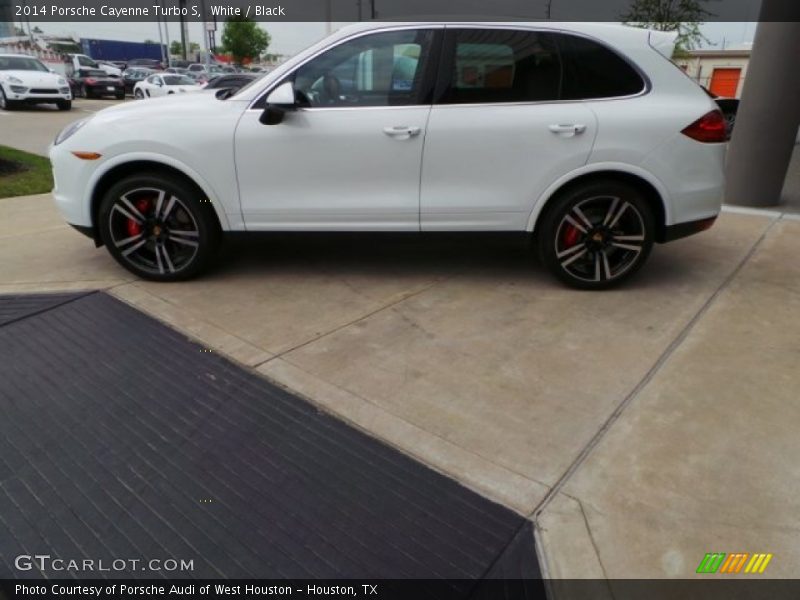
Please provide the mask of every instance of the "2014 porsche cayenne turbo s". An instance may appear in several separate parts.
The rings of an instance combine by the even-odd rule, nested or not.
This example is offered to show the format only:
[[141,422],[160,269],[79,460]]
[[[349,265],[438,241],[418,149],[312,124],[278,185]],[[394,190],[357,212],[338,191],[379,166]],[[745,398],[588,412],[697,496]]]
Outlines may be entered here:
[[606,288],[625,280],[641,267],[655,242],[664,242],[709,228],[720,211],[726,134],[724,119],[708,95],[669,61],[675,39],[667,34],[609,24],[371,23],[346,27],[234,94],[197,94],[115,106],[71,125],[59,134],[50,151],[55,175],[54,198],[66,221],[107,248],[119,263],[142,278],[167,281],[193,277],[205,268],[225,232],[296,231],[511,231],[531,233],[544,266],[566,283],[584,289]]

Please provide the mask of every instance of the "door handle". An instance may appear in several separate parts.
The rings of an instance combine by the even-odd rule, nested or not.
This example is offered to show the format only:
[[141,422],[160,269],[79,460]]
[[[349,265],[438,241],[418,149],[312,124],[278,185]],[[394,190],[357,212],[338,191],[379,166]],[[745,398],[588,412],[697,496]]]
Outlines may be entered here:
[[574,135],[581,134],[587,129],[586,125],[582,124],[554,124],[549,126],[549,130],[554,133],[559,134],[570,134]]
[[382,130],[385,134],[396,139],[404,140],[418,135],[422,132],[420,127],[399,126],[395,126],[391,127],[386,127]]

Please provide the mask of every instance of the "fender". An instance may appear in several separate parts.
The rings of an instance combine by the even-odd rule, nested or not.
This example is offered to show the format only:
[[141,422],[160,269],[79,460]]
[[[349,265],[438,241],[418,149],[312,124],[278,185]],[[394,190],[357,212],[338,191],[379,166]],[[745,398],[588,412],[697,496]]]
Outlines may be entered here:
[[639,177],[652,185],[661,196],[665,214],[665,225],[672,224],[672,217],[670,210],[669,194],[663,183],[650,172],[638,166],[625,163],[607,162],[587,164],[561,177],[550,185],[535,201],[527,222],[526,231],[531,232],[533,231],[539,216],[549,200],[564,186],[579,177],[594,173],[611,172],[620,172]]
[[179,171],[192,180],[203,192],[211,202],[223,231],[245,229],[240,215],[234,215],[234,221],[229,221],[229,216],[226,212],[215,191],[201,175],[183,163],[169,156],[163,154],[146,152],[134,152],[117,155],[107,160],[92,174],[83,203],[85,207],[91,207],[91,200],[98,183],[102,177],[112,169],[126,163],[138,161],[148,161],[160,163]]

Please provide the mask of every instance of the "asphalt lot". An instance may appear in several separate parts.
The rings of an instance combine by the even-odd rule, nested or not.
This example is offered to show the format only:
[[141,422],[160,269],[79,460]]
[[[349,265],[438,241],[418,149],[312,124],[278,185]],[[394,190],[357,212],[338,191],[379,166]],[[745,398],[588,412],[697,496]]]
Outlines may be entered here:
[[[521,249],[476,240],[409,243],[388,238],[276,239],[226,248],[215,270],[201,280],[167,285],[135,281],[101,250],[62,223],[48,195],[0,200],[0,293],[102,289],[350,423],[535,522],[542,568],[550,576],[631,578],[692,577],[705,552],[774,552],[768,576],[793,577],[800,558],[795,532],[800,528],[800,473],[797,469],[800,377],[797,367],[800,333],[800,265],[789,257],[800,254],[800,220],[779,211],[728,210],[709,232],[656,248],[648,265],[628,287],[606,293],[581,293],[559,287]],[[38,132],[23,143],[47,143],[59,126],[44,118],[41,111],[0,117],[15,133],[5,138],[22,147],[23,120]]]
[[[0,126],[3,132],[2,143],[7,143],[16,148],[40,155],[47,155],[48,148],[59,131],[68,124],[105,108],[121,102],[114,99],[75,99],[73,103],[73,108],[69,111],[60,111],[53,105],[43,105],[26,106],[14,111],[0,111]],[[128,98],[123,102],[132,102],[133,98]]]

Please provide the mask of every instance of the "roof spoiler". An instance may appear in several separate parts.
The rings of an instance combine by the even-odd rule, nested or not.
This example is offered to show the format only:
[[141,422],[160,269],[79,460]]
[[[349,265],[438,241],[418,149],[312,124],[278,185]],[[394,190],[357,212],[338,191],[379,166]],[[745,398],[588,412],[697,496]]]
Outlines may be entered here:
[[671,59],[677,42],[678,32],[673,31],[671,32],[649,30],[649,43],[651,47],[668,59]]

